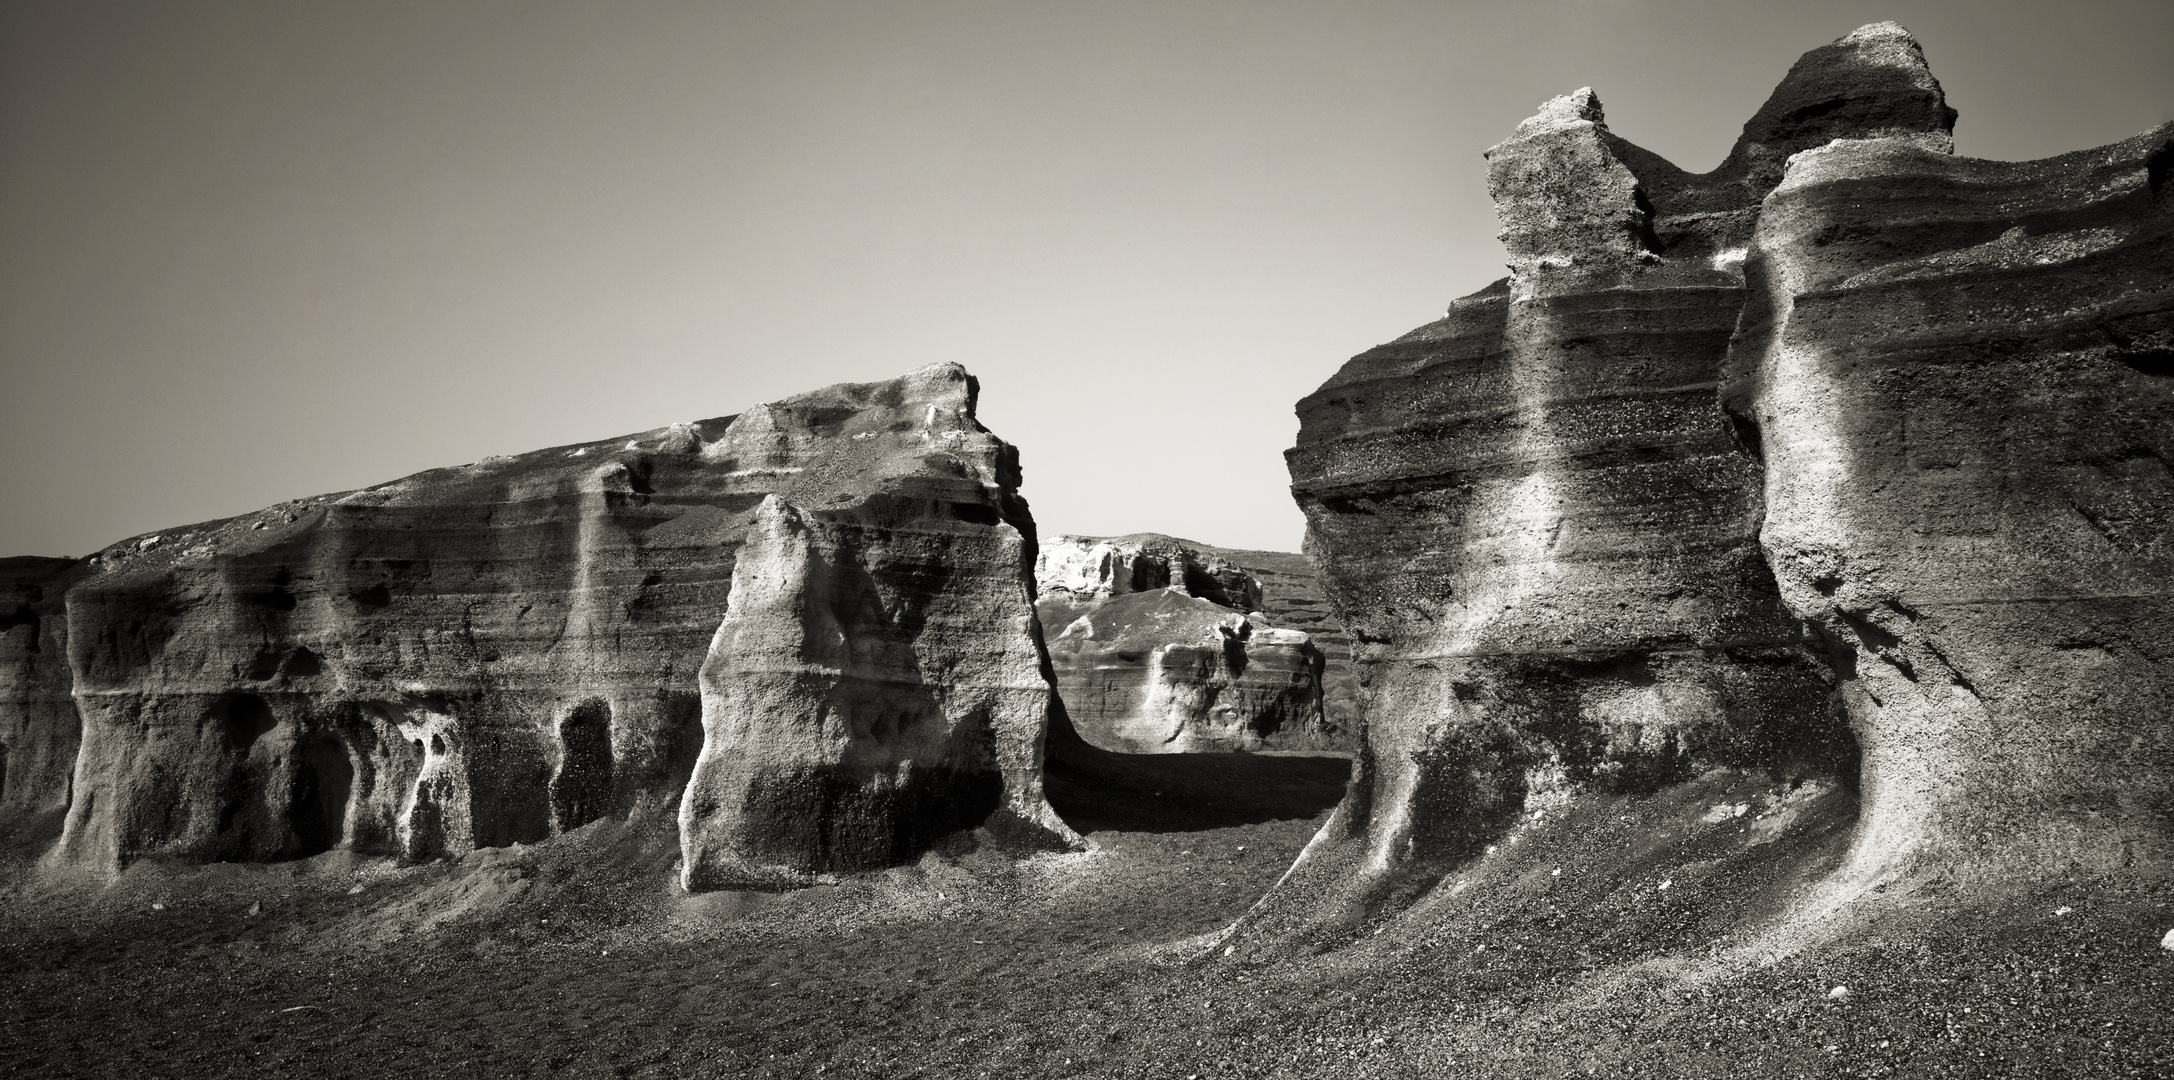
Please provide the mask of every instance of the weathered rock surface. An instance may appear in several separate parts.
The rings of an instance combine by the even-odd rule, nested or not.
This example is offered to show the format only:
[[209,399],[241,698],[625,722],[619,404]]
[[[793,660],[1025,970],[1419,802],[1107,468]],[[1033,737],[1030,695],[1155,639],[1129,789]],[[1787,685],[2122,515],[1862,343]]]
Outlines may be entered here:
[[[744,853],[765,866],[845,866],[909,857],[933,827],[916,815],[950,799],[941,828],[975,825],[1001,808],[1053,839],[1068,835],[1040,800],[1036,756],[1047,713],[1031,610],[1032,523],[1019,497],[1016,454],[974,421],[974,382],[956,365],[938,365],[890,382],[834,387],[728,417],[448,469],[125,542],[90,557],[78,568],[20,564],[0,725],[55,733],[9,744],[9,809],[52,804],[51,759],[64,755],[55,695],[71,695],[82,735],[58,861],[106,869],[145,856],[264,861],[342,847],[422,858],[539,839],[609,815],[668,814],[693,777],[695,797],[682,803],[688,867],[717,868]],[[917,694],[952,742],[937,759],[915,758],[932,744],[843,727],[859,717],[841,692],[781,692],[780,681],[812,687],[826,679]],[[791,520],[854,540],[785,544],[776,533]],[[794,559],[823,565],[820,588],[778,584]],[[751,624],[767,651],[719,656],[712,640],[749,638]],[[735,565],[752,522],[761,522],[752,566]],[[743,710],[752,699],[778,711],[753,724]],[[73,573],[60,614],[51,580]],[[735,605],[735,576],[758,586]]]
[[1147,533],[1114,537],[1056,536],[1049,538],[1037,556],[1036,577],[1041,594],[1084,604],[1126,594],[1175,587],[1182,595],[1196,596],[1225,608],[1242,611],[1258,611],[1264,603],[1260,581],[1244,567],[1224,557],[1220,549],[1159,534]]
[[1721,766],[1852,777],[1855,748],[1828,686],[1832,677],[1782,598],[1760,549],[1762,471],[1717,405],[1717,383],[1746,292],[1740,271],[1761,203],[1789,155],[1841,137],[1879,136],[1944,148],[1952,118],[1914,43],[1898,26],[1870,26],[1801,59],[1714,172],[1692,176],[1611,134],[1589,89],[1552,101],[1487,156],[1512,276],[1453,304],[1447,317],[1357,358],[1299,406],[1302,433],[1288,461],[1325,587],[1355,637],[1363,736],[1352,793],[1283,886],[1302,922],[1338,929],[1430,886],[1532,809],[1593,793],[1649,791]]
[[1062,700],[1075,731],[1092,746],[1123,753],[1196,753],[1337,747],[1343,740],[1324,715],[1324,656],[1307,632],[1279,624],[1262,610],[1267,605],[1259,578],[1215,549],[1153,533],[1113,538],[1058,536],[1045,544],[1038,563],[1039,613]]
[[817,871],[862,869],[912,860],[945,834],[980,825],[1042,843],[1073,838],[1042,796],[1042,752],[1051,699],[1027,569],[1035,562],[1032,526],[1018,497],[1016,454],[976,423],[962,371],[958,382],[907,386],[903,401],[885,401],[881,390],[850,388],[853,408],[795,398],[797,408],[827,405],[843,413],[823,446],[858,444],[867,458],[789,492],[828,493],[822,503],[798,507],[775,495],[761,503],[734,571],[732,600],[701,669],[705,747],[680,812],[685,882],[689,888],[801,883]]
[[80,724],[72,695],[72,674],[68,666],[67,623],[63,597],[69,585],[90,569],[82,560],[23,557],[0,559],[0,831],[15,839],[51,839],[67,806],[80,735]]
[[1920,868],[1951,874],[2168,868],[2174,861],[2174,395],[2174,123],[2106,147],[2021,164],[1958,158],[1913,138],[1850,139],[1797,155],[1764,207],[1747,269],[1754,293],[1733,350],[1728,404],[1766,456],[1764,546],[1787,602],[1826,643],[1863,750],[1863,821],[1850,869],[1853,887]]
[[1323,657],[1322,692],[1323,729],[1329,745],[1339,750],[1351,749],[1357,728],[1357,683],[1352,674],[1350,637],[1336,617],[1310,560],[1301,553],[1222,548],[1198,544],[1200,550],[1242,568],[1258,583],[1261,594],[1259,609],[1274,626],[1305,632]]

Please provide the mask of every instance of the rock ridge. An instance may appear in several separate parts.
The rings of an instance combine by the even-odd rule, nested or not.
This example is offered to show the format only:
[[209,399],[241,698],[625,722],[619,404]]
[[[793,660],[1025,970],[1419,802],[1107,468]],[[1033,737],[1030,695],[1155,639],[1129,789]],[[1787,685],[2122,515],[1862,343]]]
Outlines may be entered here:
[[[854,799],[853,783],[884,785],[919,747],[891,751],[891,768],[813,780],[740,754],[741,772],[769,784],[770,803],[735,803],[705,776],[693,800],[681,800],[701,764],[722,761],[730,707],[701,672],[740,661],[713,654],[721,620],[790,638],[776,620],[818,618],[804,596],[760,615],[731,599],[747,551],[790,560],[770,534],[785,516],[859,537],[847,562],[861,573],[859,590],[834,588],[817,601],[878,606],[871,616],[829,620],[826,647],[891,659],[920,652],[950,655],[978,691],[942,721],[974,749],[935,761],[914,789],[941,802],[948,783],[975,792],[945,825],[976,826],[1000,809],[1037,842],[1066,843],[1071,835],[1040,800],[1037,753],[1047,714],[1048,682],[1040,679],[1032,621],[1034,525],[1018,490],[1018,455],[974,419],[977,385],[960,366],[942,363],[884,383],[844,384],[718,418],[480,462],[125,541],[74,563],[8,561],[5,585],[16,592],[0,674],[0,729],[10,780],[0,817],[17,822],[67,806],[51,861],[106,872],[143,857],[274,861],[339,848],[419,859],[542,839],[606,817],[666,821],[689,814],[688,866],[758,854],[763,883],[821,867],[908,858],[927,838],[910,805]],[[809,848],[798,817],[809,784],[855,805],[855,824]],[[901,619],[978,604],[982,621],[924,618],[907,633]],[[73,790],[56,793],[55,759],[70,760]],[[947,573],[928,573],[930,557],[958,561]],[[778,698],[820,712],[824,698]],[[832,557],[827,541],[801,554]],[[711,828],[710,809],[734,825]]]

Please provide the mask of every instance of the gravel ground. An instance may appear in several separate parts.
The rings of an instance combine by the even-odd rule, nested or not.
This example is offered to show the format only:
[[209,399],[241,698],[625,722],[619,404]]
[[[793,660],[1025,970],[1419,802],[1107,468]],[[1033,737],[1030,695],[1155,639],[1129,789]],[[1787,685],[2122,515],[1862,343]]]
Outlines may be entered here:
[[1174,765],[1124,786],[1053,776],[1053,799],[1094,841],[1089,852],[1018,856],[962,843],[911,866],[795,893],[683,895],[670,885],[675,853],[669,830],[602,823],[547,844],[410,868],[338,854],[275,866],[136,866],[114,885],[56,882],[14,865],[0,883],[0,1074],[5,1076],[704,1077],[2174,1076],[2174,954],[2158,944],[2174,923],[2174,896],[2119,881],[2053,880],[1988,889],[1928,881],[1882,900],[1781,959],[1761,955],[1757,932],[1804,877],[1835,858],[1848,815],[1804,813],[1761,835],[1756,812],[1715,822],[1708,806],[1759,805],[1759,778],[1716,777],[1649,800],[1599,800],[1534,825],[1450,890],[1320,956],[1223,960],[1212,937],[1265,894],[1318,826],[1340,785],[1342,762],[1273,759],[1235,791],[1206,766]]

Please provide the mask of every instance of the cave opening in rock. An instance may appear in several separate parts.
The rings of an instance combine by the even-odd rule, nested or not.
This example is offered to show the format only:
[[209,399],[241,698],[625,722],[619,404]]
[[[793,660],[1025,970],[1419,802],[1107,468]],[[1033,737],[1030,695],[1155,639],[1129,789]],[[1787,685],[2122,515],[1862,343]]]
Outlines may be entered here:
[[599,819],[607,812],[612,786],[611,708],[605,701],[593,698],[576,705],[560,722],[559,735],[561,750],[559,766],[552,783],[552,809],[560,832],[569,831]]
[[331,735],[319,735],[298,748],[296,773],[290,802],[289,820],[293,833],[294,855],[305,858],[331,850],[345,841],[347,809],[355,773],[345,746]]
[[263,778],[260,767],[251,764],[252,751],[258,741],[278,724],[270,705],[263,697],[250,694],[233,694],[219,699],[211,710],[226,750],[226,770],[219,792],[218,832],[222,848],[232,857],[262,857],[248,855],[252,836],[261,835]]
[[276,722],[269,704],[264,698],[250,694],[238,694],[225,699],[219,706],[219,724],[230,748],[238,752],[247,753],[257,740],[275,726]]

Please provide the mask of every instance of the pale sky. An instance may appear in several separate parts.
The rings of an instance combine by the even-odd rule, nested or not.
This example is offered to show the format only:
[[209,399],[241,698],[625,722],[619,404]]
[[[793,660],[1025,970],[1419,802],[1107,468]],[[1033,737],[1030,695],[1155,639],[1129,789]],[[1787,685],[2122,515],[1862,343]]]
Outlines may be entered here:
[[1291,407],[1353,354],[1403,333],[1503,273],[1480,155],[1550,96],[1593,85],[1615,131],[1697,171],[1712,167],[1795,57],[1864,23],[1893,18],[1917,33],[1959,119],[1959,153],[2022,160],[2110,142],[2174,117],[2174,3],[2152,2],[1247,2],[551,3],[534,0],[126,3],[9,1],[0,24],[0,554],[80,554],[126,536],[442,466],[722,414],[833,382],[884,379],[937,360],[960,361],[981,378],[983,422],[1022,449],[1028,498],[1044,533],[1162,531],[1226,546],[1295,550],[1302,530],[1280,457],[1297,431]]

